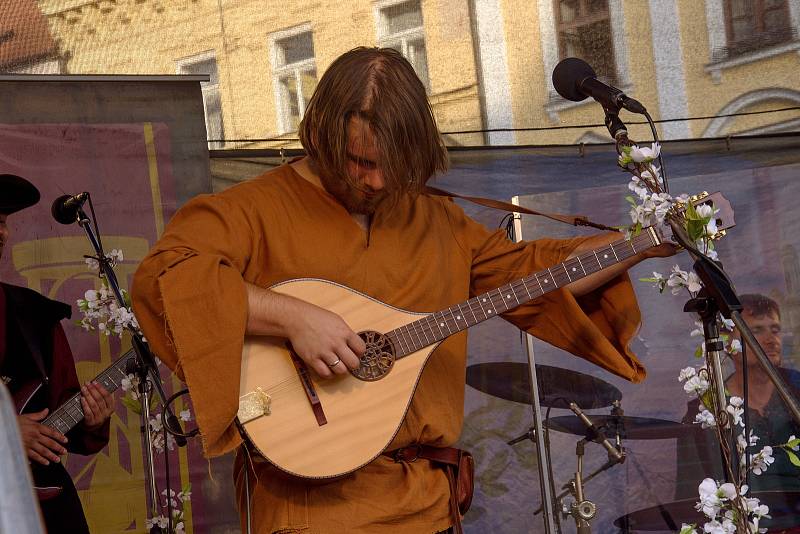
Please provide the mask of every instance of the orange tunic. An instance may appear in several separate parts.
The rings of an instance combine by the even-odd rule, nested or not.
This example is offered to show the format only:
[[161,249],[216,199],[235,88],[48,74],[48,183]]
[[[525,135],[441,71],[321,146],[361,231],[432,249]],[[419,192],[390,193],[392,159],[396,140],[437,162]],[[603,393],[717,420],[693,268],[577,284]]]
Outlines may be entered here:
[[[136,272],[132,290],[135,313],[156,354],[185,380],[191,393],[206,452],[210,457],[234,450],[242,441],[233,423],[237,411],[241,355],[247,315],[245,281],[264,287],[293,278],[311,277],[332,280],[401,309],[434,312],[564,260],[582,240],[539,240],[515,245],[500,231],[492,232],[469,218],[449,199],[425,196],[401,199],[394,207],[381,206],[372,218],[369,236],[333,197],[285,165],[270,172],[218,194],[201,196],[188,203],[172,218],[164,234]],[[383,456],[353,474],[325,484],[310,484],[281,475],[265,461],[256,461],[257,481],[252,491],[255,530],[260,533],[285,532],[413,533],[442,531],[450,525],[446,476],[427,462],[397,463]],[[578,301],[562,288],[502,316],[534,335],[632,381],[642,381],[646,372],[626,346],[639,325],[640,315],[629,279],[624,275]],[[405,420],[390,449],[417,442],[446,447],[456,442],[462,428],[465,381],[466,331],[446,339],[432,355],[424,371]],[[237,487],[241,504],[244,500],[241,462],[237,461]]]

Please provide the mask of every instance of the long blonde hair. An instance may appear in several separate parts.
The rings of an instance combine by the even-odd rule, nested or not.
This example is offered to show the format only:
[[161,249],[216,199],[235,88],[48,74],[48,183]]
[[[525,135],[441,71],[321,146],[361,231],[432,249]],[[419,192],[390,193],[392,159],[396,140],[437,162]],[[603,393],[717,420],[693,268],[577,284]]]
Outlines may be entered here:
[[351,117],[358,117],[367,122],[374,136],[380,155],[378,165],[383,174],[387,191],[394,196],[403,193],[418,194],[430,177],[437,173],[445,172],[449,165],[447,152],[438,130],[424,87],[408,61],[395,49],[358,47],[344,54],[335,60],[322,76],[307,107],[299,128],[300,141],[320,172],[331,174],[352,182],[346,170],[347,161],[348,123]]

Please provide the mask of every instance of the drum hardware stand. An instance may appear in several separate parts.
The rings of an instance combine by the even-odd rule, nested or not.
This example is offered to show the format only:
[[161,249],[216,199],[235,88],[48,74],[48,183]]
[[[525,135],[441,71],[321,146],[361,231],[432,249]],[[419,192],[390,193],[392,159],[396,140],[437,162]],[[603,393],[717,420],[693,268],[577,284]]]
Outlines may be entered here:
[[[574,403],[570,403],[570,407],[587,427],[586,436],[576,443],[577,468],[575,475],[569,482],[561,487],[565,490],[555,497],[555,501],[559,505],[561,514],[565,519],[570,516],[574,518],[578,534],[591,534],[591,529],[590,521],[596,516],[596,505],[591,501],[585,498],[584,489],[584,484],[606,470],[625,461],[626,455],[622,442],[624,431],[619,421],[614,422],[616,447],[610,445],[602,429],[596,428]],[[608,450],[608,461],[585,478],[583,476],[583,458],[585,451],[585,445],[589,442],[601,443]],[[615,401],[612,410],[612,416],[621,417],[623,412],[619,401]],[[570,494],[574,497],[574,501],[568,505],[563,503],[563,498]],[[534,516],[542,511],[542,506],[534,512]],[[525,438],[527,434],[516,439]]]
[[597,510],[596,505],[584,497],[583,486],[582,473],[585,444],[590,439],[584,438],[576,443],[577,469],[574,478],[567,483],[567,491],[572,494],[575,500],[567,506],[562,503],[562,514],[565,519],[571,516],[575,519],[577,534],[591,534],[591,528],[590,521],[595,517]]
[[507,441],[507,445],[512,446],[527,439],[535,443],[536,443],[536,430],[532,425],[527,432],[511,440]]

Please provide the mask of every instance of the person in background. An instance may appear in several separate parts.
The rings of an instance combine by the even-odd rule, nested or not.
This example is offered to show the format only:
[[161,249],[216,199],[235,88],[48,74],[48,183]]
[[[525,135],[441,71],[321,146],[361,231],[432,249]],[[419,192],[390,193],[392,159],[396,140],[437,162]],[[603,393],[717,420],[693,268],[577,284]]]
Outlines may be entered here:
[[[60,460],[67,452],[87,455],[97,453],[108,444],[110,417],[114,410],[114,399],[101,384],[93,383],[79,384],[73,356],[60,321],[71,316],[71,308],[63,303],[49,299],[30,289],[0,282],[0,376],[12,395],[21,414],[18,419],[24,449],[30,462],[35,486],[39,488],[61,488],[51,492],[56,494],[39,501],[48,533],[85,534],[89,530],[77,492],[67,471]],[[10,230],[8,222],[9,216],[38,202],[40,195],[36,187],[28,181],[18,176],[3,173],[0,177],[0,258],[9,246]],[[43,423],[48,414],[79,392],[84,419],[65,435]]]

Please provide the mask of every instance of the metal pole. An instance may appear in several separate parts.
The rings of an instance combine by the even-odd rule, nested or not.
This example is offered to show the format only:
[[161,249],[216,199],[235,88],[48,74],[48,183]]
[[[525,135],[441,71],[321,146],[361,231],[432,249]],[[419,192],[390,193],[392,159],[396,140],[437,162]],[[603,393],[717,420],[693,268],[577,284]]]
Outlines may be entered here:
[[[525,334],[526,340],[526,346],[529,364],[532,410],[536,440],[535,440],[538,458],[538,468],[545,534],[553,534],[557,532],[553,518],[554,502],[550,482],[547,477],[550,470],[550,459],[545,444],[538,390],[538,385],[532,336]],[[514,233],[516,242],[522,241],[522,232],[520,215],[514,212]],[[515,196],[512,200],[513,205],[519,205],[519,197]]]

